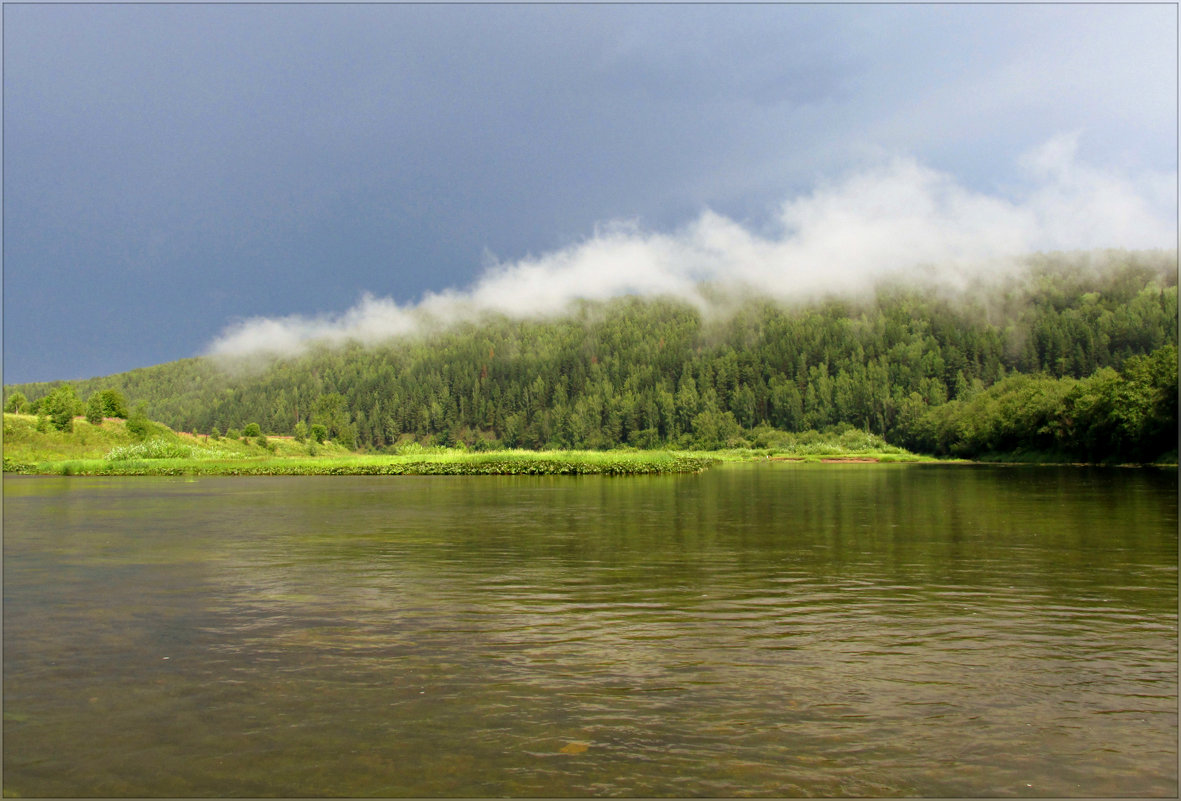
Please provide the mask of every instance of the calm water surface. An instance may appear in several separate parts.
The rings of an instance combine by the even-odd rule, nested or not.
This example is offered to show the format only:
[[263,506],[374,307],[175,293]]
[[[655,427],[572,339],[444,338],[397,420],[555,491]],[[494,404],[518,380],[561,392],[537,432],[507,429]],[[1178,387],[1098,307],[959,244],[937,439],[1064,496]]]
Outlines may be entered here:
[[728,466],[699,475],[651,477],[4,478],[3,754],[5,794],[65,796],[440,796],[691,795],[1176,796],[1178,791],[1177,484],[1176,472],[955,466],[762,464]]

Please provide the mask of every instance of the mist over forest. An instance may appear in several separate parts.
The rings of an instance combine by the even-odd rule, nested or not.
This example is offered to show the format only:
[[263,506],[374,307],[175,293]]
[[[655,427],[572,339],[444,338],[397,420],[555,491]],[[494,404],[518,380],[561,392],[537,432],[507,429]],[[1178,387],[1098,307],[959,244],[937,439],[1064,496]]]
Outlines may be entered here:
[[[487,253],[483,270],[470,284],[428,292],[412,303],[366,291],[353,307],[341,313],[253,317],[233,321],[207,346],[206,355],[230,357],[300,354],[318,343],[380,343],[388,337],[426,331],[490,314],[519,319],[553,318],[567,314],[580,304],[628,296],[676,301],[694,307],[706,317],[726,316],[752,298],[792,304],[821,301],[834,296],[865,298],[884,282],[901,282],[954,295],[1026,270],[1030,253],[1096,251],[1114,242],[1124,248],[1151,249],[1176,242],[1175,211],[1166,199],[1176,194],[1174,175],[1132,175],[1079,161],[1077,134],[1053,137],[1020,159],[1024,188],[1004,193],[971,188],[955,176],[902,157],[816,184],[810,191],[786,198],[761,225],[706,210],[678,230],[651,230],[635,219],[601,223],[584,239],[550,251],[505,262]],[[1075,254],[1075,269],[1088,270],[1094,257]]]
[[[314,422],[347,447],[378,451],[409,442],[475,448],[770,447],[786,432],[859,429],[918,452],[970,457],[1033,452],[1075,459],[1145,461],[1176,451],[1177,361],[1177,251],[1058,252],[1029,256],[992,275],[981,273],[957,285],[885,275],[866,289],[788,301],[701,284],[695,290],[707,305],[674,293],[569,302],[562,314],[522,318],[486,309],[465,320],[430,320],[379,340],[333,337],[307,342],[290,355],[264,351],[188,359],[74,383],[81,397],[112,387],[172,428],[206,434],[258,423],[265,432],[283,435]],[[18,390],[35,402],[61,383],[55,382],[5,387],[6,397]]]

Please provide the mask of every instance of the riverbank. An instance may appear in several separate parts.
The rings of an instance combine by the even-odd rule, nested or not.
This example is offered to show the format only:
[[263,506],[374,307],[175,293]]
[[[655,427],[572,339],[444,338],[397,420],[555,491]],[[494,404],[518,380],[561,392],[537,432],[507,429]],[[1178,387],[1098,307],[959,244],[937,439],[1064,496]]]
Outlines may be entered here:
[[403,455],[353,455],[342,457],[203,459],[199,458],[123,460],[90,459],[20,464],[5,459],[4,473],[44,475],[129,476],[209,475],[213,476],[262,475],[583,475],[596,474],[621,475],[699,472],[719,460],[708,455],[653,451],[636,452],[532,451],[498,451],[482,453],[445,451],[438,453]]
[[106,459],[78,459],[24,462],[4,457],[5,474],[102,476],[241,475],[627,475],[699,472],[722,462],[817,463],[861,463],[936,462],[941,460],[909,454],[814,454],[803,456],[789,456],[752,452],[598,451],[530,451],[514,450],[479,452],[443,449],[434,453],[404,454],[357,454],[323,457],[166,458],[114,460]]
[[5,474],[117,476],[185,475],[573,475],[596,474],[623,475],[698,472],[720,462],[910,462],[935,460],[893,447],[861,432],[849,432],[833,439],[814,434],[786,435],[771,447],[700,451],[618,449],[609,451],[561,450],[530,451],[501,449],[485,451],[423,446],[412,441],[389,453],[354,453],[332,442],[297,441],[290,437],[272,436],[217,438],[174,431],[156,422],[147,437],[130,432],[124,419],[106,419],[94,425],[79,417],[68,432],[41,425],[32,415],[4,414],[4,469]]

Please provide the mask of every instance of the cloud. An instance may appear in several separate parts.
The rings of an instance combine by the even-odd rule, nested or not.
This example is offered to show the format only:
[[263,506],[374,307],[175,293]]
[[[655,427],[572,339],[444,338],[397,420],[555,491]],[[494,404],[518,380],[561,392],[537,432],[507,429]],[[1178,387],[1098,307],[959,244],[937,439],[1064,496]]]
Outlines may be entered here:
[[586,240],[544,255],[504,264],[493,261],[474,285],[426,294],[418,303],[405,305],[368,294],[344,314],[247,319],[229,327],[207,349],[211,356],[238,357],[261,353],[296,354],[315,341],[331,344],[354,340],[368,344],[492,312],[520,318],[560,314],[576,300],[602,300],[623,295],[678,297],[706,309],[720,295],[752,292],[787,301],[867,289],[882,278],[919,274],[955,287],[1037,251],[1107,248],[1175,248],[1177,240],[1174,175],[1148,174],[1133,176],[1084,164],[1078,160],[1078,134],[1067,134],[1052,139],[1023,157],[1019,165],[1028,186],[1005,196],[968,189],[951,176],[906,158],[894,158],[876,167],[818,185],[811,193],[787,201],[780,207],[771,233],[759,233],[709,210],[681,229],[670,233],[648,231],[632,221],[602,225]]

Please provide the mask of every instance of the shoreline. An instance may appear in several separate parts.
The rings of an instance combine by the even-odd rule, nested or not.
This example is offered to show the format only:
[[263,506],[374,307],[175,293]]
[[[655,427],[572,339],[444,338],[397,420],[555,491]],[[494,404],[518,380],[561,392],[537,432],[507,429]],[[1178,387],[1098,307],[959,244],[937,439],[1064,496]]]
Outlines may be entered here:
[[6,458],[2,469],[5,475],[141,476],[326,475],[629,475],[695,473],[723,463],[841,464],[944,463],[950,461],[911,454],[848,452],[805,454],[774,454],[763,452],[720,451],[714,452],[657,450],[649,451],[537,451],[511,450],[479,452],[452,450],[435,453],[337,455],[322,457],[175,458],[118,460],[96,459],[74,459],[21,462]]
[[695,473],[723,463],[832,464],[956,464],[962,465],[1151,467],[1176,470],[1176,461],[1137,465],[1103,463],[1085,464],[1048,453],[997,454],[978,459],[944,458],[910,452],[868,435],[849,437],[850,432],[800,435],[796,441],[751,447],[733,447],[707,451],[674,449],[550,450],[445,448],[412,442],[386,453],[348,451],[337,443],[301,441],[282,435],[217,439],[173,430],[154,422],[149,437],[132,435],[123,419],[108,418],[100,426],[75,417],[72,431],[37,430],[36,417],[4,413],[4,475],[156,476],[315,475],[637,475]]
[[110,477],[163,476],[306,476],[329,475],[351,476],[378,475],[392,476],[465,475],[509,476],[574,475],[660,475],[698,473],[722,464],[773,464],[787,467],[801,465],[883,465],[908,464],[1010,467],[1081,467],[1178,469],[1176,463],[1144,464],[1102,464],[1071,462],[995,461],[947,459],[911,454],[852,453],[794,454],[745,453],[730,451],[706,452],[653,451],[505,451],[471,452],[458,450],[431,454],[396,455],[365,454],[325,457],[250,457],[234,459],[149,459],[118,461],[99,459],[50,460],[34,463],[23,463],[4,458],[3,475]]
[[435,454],[334,456],[325,458],[272,457],[268,458],[212,459],[197,458],[121,460],[83,459],[22,463],[5,460],[4,475],[150,476],[321,475],[632,475],[700,472],[721,460],[710,456],[663,451],[641,452],[539,452],[517,451],[463,452],[455,451]]

